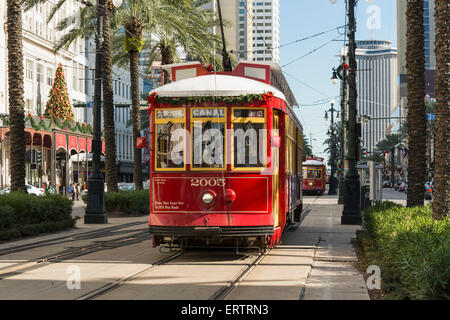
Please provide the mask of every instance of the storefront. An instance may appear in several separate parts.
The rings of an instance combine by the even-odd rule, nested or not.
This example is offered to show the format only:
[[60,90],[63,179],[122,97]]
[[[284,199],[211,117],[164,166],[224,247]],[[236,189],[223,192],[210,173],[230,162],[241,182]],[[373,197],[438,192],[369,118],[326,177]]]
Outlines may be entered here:
[[[78,183],[82,186],[87,181],[92,165],[92,156],[88,157],[92,151],[92,128],[76,122],[58,122],[48,119],[28,116],[25,120],[25,157],[26,183],[38,187],[52,183],[58,193],[67,193],[69,184]],[[4,188],[10,184],[10,172],[9,168],[10,158],[10,143],[9,122],[6,117],[1,117],[0,122],[0,187]],[[102,140],[102,155],[105,151],[105,145]]]

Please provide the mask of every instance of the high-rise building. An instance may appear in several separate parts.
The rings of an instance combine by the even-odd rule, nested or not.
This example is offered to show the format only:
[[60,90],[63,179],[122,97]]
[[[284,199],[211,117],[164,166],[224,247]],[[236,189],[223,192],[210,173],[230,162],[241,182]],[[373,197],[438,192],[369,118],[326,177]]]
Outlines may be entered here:
[[[230,26],[224,28],[224,32],[227,46],[227,51],[234,53],[237,60],[243,60],[265,62],[270,62],[279,64],[280,58],[280,23],[279,18],[280,12],[280,8],[279,0],[267,0],[263,1],[247,0],[222,0],[220,3],[223,20],[230,22]],[[207,7],[217,11],[217,0],[212,0]],[[219,34],[220,30],[216,26],[214,33]]]
[[[397,0],[397,33],[398,55],[398,99],[395,114],[405,116],[407,108],[407,72],[406,68],[407,26],[406,14],[407,8],[407,0]],[[425,41],[424,45],[425,61],[425,93],[431,97],[434,97],[434,86],[436,63],[434,44],[435,39],[434,0],[424,0],[424,30]]]
[[381,140],[389,133],[392,126],[390,119],[392,111],[395,109],[396,101],[397,50],[391,47],[390,41],[376,40],[367,40],[363,41],[357,41],[356,60],[358,68],[357,77],[357,89],[358,95],[357,100],[358,114],[368,120],[363,122],[361,130],[362,147],[369,153],[373,152],[376,148],[376,144]]

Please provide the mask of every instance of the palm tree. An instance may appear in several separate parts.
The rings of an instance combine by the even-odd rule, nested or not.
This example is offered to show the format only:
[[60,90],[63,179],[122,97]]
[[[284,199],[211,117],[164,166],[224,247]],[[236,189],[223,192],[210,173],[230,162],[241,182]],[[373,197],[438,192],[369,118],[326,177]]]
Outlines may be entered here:
[[[327,146],[324,150],[324,152],[330,155],[330,159],[331,161],[331,146],[333,141],[332,140],[331,131],[333,131],[334,129],[335,135],[335,139],[334,137],[335,142],[336,152],[336,160],[338,160],[338,156],[340,153],[340,148],[341,148],[340,144],[340,140],[339,138],[343,129],[343,127],[342,122],[338,121],[336,122],[335,122],[333,127],[330,123],[329,130],[329,137],[324,141],[323,145],[327,145]],[[331,165],[330,161],[329,163],[327,164]]]
[[420,205],[424,204],[425,161],[426,141],[426,127],[424,99],[425,86],[424,71],[425,60],[424,51],[424,26],[423,22],[424,4],[424,0],[409,0],[407,3],[407,40],[406,61],[407,75],[408,107],[407,122],[408,120],[408,133],[409,137],[408,142],[409,149],[408,168],[408,182],[407,205],[408,207]]
[[303,157],[303,161],[305,161],[306,157],[312,157],[313,155],[311,146],[309,141],[306,137],[304,133],[302,131],[303,141],[303,149],[302,153]]
[[395,151],[396,147],[397,149],[401,147],[402,143],[402,139],[401,135],[397,134],[391,134],[386,136],[383,140],[379,141],[376,146],[378,151],[381,153],[387,152],[390,153],[391,165],[390,164],[391,170],[391,184],[392,186],[395,182],[394,176],[395,174]]
[[[114,117],[113,91],[112,80],[111,35],[110,26],[111,14],[113,9],[112,0],[105,0],[105,6],[103,12],[103,28],[102,33],[103,41],[103,45],[101,49],[103,53],[102,70],[103,110],[105,150],[105,177],[108,191],[118,191],[117,181],[118,183],[116,160],[115,126]],[[63,48],[67,48],[75,41],[80,38],[92,37],[95,33],[97,14],[95,7],[88,1],[79,0],[84,6],[74,15],[62,20],[57,27],[57,31],[63,31],[72,26],[75,21],[79,21],[79,25],[65,33],[54,46],[54,51],[56,52]],[[63,6],[66,0],[59,0],[51,9],[47,22],[50,22],[57,10]],[[38,3],[44,3],[49,0],[22,0],[25,4],[25,10],[30,9]]]
[[[198,47],[206,48],[211,35],[207,32],[210,21],[202,16],[208,11],[200,10],[197,4],[203,1],[186,0],[182,1],[168,0],[127,0],[118,15],[118,20],[124,32],[117,36],[122,37],[125,51],[129,61],[131,85],[133,136],[133,142],[140,136],[141,125],[140,127],[139,92],[139,56],[145,44],[144,38],[152,33],[164,34],[158,45],[161,55],[164,64],[172,63],[177,40],[186,47],[190,40],[198,44],[204,44]],[[134,181],[137,189],[142,189],[142,152],[133,143],[134,161]]]
[[450,192],[450,173],[449,156],[450,152],[449,143],[450,136],[449,113],[449,108],[448,104],[449,98],[449,67],[450,61],[449,57],[450,37],[450,29],[449,25],[450,17],[450,3],[446,0],[435,0],[435,12],[436,34],[435,46],[436,60],[436,78],[435,83],[436,111],[436,140],[435,163],[435,188],[433,206],[433,219],[442,219],[448,216],[450,210],[449,206]]
[[26,190],[25,185],[25,152],[24,97],[24,92],[22,40],[22,6],[20,0],[7,0],[7,39],[8,61],[8,84],[9,104],[10,126],[10,161],[11,183],[11,191]]

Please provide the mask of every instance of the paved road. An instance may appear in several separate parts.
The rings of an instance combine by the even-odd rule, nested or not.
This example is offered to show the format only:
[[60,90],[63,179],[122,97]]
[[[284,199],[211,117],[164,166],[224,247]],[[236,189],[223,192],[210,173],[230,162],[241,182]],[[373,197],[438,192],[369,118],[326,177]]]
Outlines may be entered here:
[[[340,226],[341,206],[336,205],[337,197],[321,196],[323,197],[305,197],[305,214],[303,222],[285,233],[281,244],[259,259],[257,264],[252,265],[259,256],[253,252],[189,251],[168,262],[158,264],[161,260],[172,256],[174,252],[162,253],[156,248],[152,248],[146,225],[147,217],[133,218],[111,218],[107,225],[84,225],[81,218],[77,223],[78,228],[55,234],[2,244],[0,246],[0,299],[77,299],[106,286],[114,286],[113,290],[104,292],[95,299],[209,299],[216,296],[225,299],[369,299],[362,275],[352,266],[356,260],[350,240],[358,226]],[[79,275],[80,287],[70,288]],[[232,291],[227,289],[233,283],[237,284]],[[17,251],[18,245],[38,247],[23,247]],[[44,246],[39,241],[51,241]],[[117,285],[121,279],[127,280]]]

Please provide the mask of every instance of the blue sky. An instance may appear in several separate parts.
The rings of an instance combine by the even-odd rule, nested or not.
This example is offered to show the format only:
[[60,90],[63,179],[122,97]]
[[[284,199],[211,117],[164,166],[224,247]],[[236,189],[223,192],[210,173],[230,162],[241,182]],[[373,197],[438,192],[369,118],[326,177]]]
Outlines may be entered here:
[[[339,36],[339,33],[335,30],[319,36],[287,46],[282,45],[287,43],[338,27],[345,24],[345,0],[337,0],[334,5],[328,0],[280,0],[280,45],[284,47],[280,49],[281,58],[280,65],[282,66],[318,48]],[[343,41],[332,41],[322,48],[281,69],[287,73],[286,78],[299,104],[304,105],[309,104],[332,97],[339,96],[339,85],[331,84],[332,67],[337,67],[340,60],[338,56]],[[393,47],[397,47],[396,24],[396,0],[373,0],[369,3],[365,0],[359,0],[356,11],[357,25],[356,40],[363,40],[371,39],[371,30],[368,26],[373,25],[374,39],[391,41]],[[305,135],[309,138],[311,133],[314,154],[325,157],[323,141],[327,138],[326,132],[329,124],[324,119],[325,110],[330,109],[330,102],[321,105],[311,106],[301,106],[295,110],[303,126]],[[371,15],[366,11],[374,12],[378,20],[371,20]],[[339,109],[338,98],[334,105]]]

